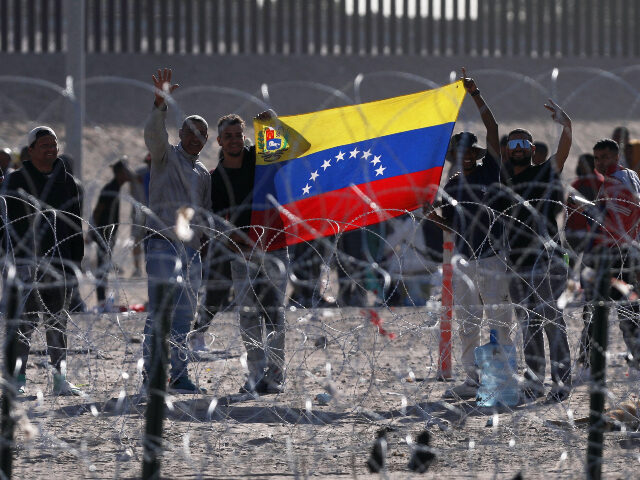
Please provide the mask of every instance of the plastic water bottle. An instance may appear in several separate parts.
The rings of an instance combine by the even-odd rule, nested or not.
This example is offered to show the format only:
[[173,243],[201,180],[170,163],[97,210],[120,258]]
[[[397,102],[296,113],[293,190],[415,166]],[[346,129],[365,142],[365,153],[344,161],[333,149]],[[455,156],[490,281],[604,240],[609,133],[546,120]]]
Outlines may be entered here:
[[106,300],[104,304],[104,312],[107,313],[111,313],[115,311],[115,296],[113,291],[109,291],[109,293]]
[[519,390],[517,380],[514,376],[517,370],[516,351],[514,345],[500,345],[497,341],[497,330],[490,330],[490,342],[476,348],[474,352],[476,364],[480,371],[480,383],[476,400],[479,407],[492,407],[497,405],[514,406],[519,403]]

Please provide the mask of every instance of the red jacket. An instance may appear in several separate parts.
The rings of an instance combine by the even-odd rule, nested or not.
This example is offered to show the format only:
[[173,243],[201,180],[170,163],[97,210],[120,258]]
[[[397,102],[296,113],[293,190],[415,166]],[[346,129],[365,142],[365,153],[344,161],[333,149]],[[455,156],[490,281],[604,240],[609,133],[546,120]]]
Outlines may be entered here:
[[637,239],[640,231],[640,177],[633,171],[616,164],[606,172],[603,184],[598,194],[596,201],[597,206],[603,210],[602,223],[594,240],[595,244],[613,246],[629,243]]

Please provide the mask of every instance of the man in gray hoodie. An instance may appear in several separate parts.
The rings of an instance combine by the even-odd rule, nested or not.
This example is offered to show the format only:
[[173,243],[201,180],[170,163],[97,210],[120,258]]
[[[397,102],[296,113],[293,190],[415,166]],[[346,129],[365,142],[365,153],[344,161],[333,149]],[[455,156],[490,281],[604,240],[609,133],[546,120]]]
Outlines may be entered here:
[[166,99],[179,85],[171,83],[171,69],[159,70],[153,77],[155,96],[154,106],[145,126],[144,139],[151,157],[151,177],[149,191],[149,208],[153,212],[147,215],[146,225],[149,231],[148,241],[146,247],[146,265],[148,277],[149,312],[144,330],[145,338],[143,347],[144,367],[143,379],[145,383],[155,365],[150,365],[151,341],[154,320],[159,318],[159,309],[166,306],[166,298],[158,298],[158,286],[170,285],[174,292],[169,304],[172,309],[172,323],[170,333],[171,350],[170,393],[207,393],[188,378],[188,360],[186,338],[195,315],[197,304],[197,295],[202,279],[202,269],[199,249],[204,233],[201,226],[206,225],[207,212],[211,209],[211,181],[209,172],[199,160],[199,154],[208,139],[208,126],[204,118],[194,115],[187,117],[179,131],[180,144],[174,146],[169,143],[165,122],[167,111]]

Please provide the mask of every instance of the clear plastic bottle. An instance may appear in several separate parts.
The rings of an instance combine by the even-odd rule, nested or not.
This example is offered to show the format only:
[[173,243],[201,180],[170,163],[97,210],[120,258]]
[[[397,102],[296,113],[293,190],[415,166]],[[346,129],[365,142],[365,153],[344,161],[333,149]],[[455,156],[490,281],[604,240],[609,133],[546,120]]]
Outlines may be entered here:
[[491,407],[499,405],[508,406],[516,406],[519,402],[519,389],[517,379],[515,375],[517,371],[517,363],[516,350],[513,345],[502,345],[497,343],[497,331],[492,329],[490,333],[490,342],[476,348],[474,352],[476,364],[480,371],[480,383],[476,400],[479,407]]

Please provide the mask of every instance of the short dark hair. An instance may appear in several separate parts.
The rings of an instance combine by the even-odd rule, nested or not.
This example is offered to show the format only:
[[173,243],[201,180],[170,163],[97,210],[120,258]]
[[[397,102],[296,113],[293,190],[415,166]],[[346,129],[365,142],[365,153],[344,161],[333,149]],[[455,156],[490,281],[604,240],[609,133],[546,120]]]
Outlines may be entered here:
[[604,138],[597,141],[594,146],[592,150],[609,150],[615,153],[619,153],[619,147],[618,143],[613,140],[609,138]]
[[219,136],[228,126],[233,125],[240,125],[244,129],[246,125],[244,120],[239,115],[235,114],[229,114],[221,117],[218,121],[217,127]]
[[181,129],[185,129],[186,127],[190,127],[189,123],[199,123],[205,126],[205,127],[208,131],[208,124],[204,118],[199,115],[190,115],[184,119]]
[[522,128],[516,128],[508,133],[507,138],[508,139],[510,139],[512,135],[517,134],[522,134],[527,136],[529,141],[533,143],[533,137],[531,133],[527,130]]

